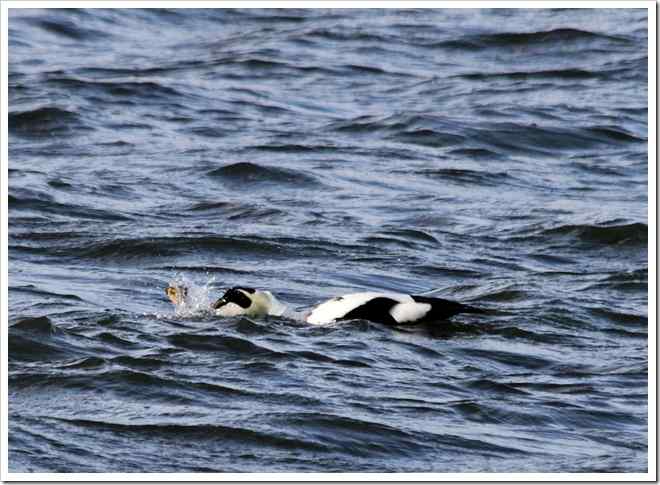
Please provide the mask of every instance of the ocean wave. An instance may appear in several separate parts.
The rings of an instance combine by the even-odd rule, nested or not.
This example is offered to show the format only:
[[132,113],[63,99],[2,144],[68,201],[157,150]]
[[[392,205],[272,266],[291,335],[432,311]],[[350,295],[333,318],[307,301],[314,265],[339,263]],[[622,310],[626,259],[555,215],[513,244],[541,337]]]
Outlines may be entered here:
[[94,351],[87,347],[88,342],[56,326],[50,318],[44,316],[40,317],[21,318],[9,326],[8,337],[9,361],[32,362],[48,362],[56,360],[78,358],[90,355]]
[[80,204],[72,203],[64,203],[55,201],[51,195],[40,191],[30,190],[24,191],[12,191],[15,193],[9,195],[8,201],[9,207],[13,210],[37,211],[50,216],[56,215],[78,220],[92,219],[90,220],[123,221],[131,220],[131,217],[116,211],[100,209]]
[[123,239],[98,242],[92,245],[69,249],[66,253],[84,258],[108,258],[129,260],[138,258],[173,255],[189,253],[193,254],[200,251],[217,251],[226,254],[230,253],[267,254],[274,256],[287,253],[286,248],[264,240],[216,236],[205,236],[189,237],[164,237]]
[[592,308],[588,311],[599,319],[603,318],[612,323],[623,325],[629,327],[633,327],[645,329],[647,328],[649,323],[648,316],[628,312],[618,311],[613,309],[599,308]]
[[547,30],[528,32],[503,32],[466,36],[462,38],[427,44],[428,47],[450,48],[460,50],[495,49],[503,47],[516,48],[521,48],[538,45],[552,44],[554,48],[559,44],[576,44],[582,47],[585,43],[600,42],[613,45],[628,45],[632,43],[630,39],[625,37],[571,28],[558,28]]
[[305,39],[316,39],[332,41],[349,42],[372,42],[377,43],[384,42],[386,43],[391,37],[373,32],[357,29],[349,29],[351,28],[341,29],[316,28],[314,29],[307,30],[302,33]]
[[256,205],[237,202],[225,201],[204,201],[192,204],[185,210],[198,214],[208,214],[209,217],[216,217],[220,214],[224,215],[229,220],[262,220],[272,222],[278,221],[288,216],[288,212],[274,207],[265,207]]
[[286,354],[255,343],[247,339],[226,335],[202,334],[175,334],[168,337],[169,342],[179,347],[199,351],[220,351],[225,355],[231,355],[235,356],[246,355],[273,359],[284,358]]
[[455,76],[462,79],[471,80],[488,81],[498,79],[509,79],[513,80],[532,79],[550,79],[554,78],[563,79],[593,79],[602,77],[607,74],[599,71],[591,71],[586,69],[574,68],[565,68],[563,69],[552,69],[529,71],[488,72],[480,72],[459,74]]
[[572,236],[582,241],[590,243],[603,245],[632,246],[645,245],[648,240],[648,226],[644,223],[632,223],[628,224],[597,225],[585,224],[572,224],[564,225],[544,230],[542,234],[549,237],[564,236]]
[[69,77],[65,77],[60,71],[48,74],[47,83],[61,87],[67,90],[74,90],[78,93],[82,93],[86,92],[98,94],[104,94],[109,96],[108,100],[112,100],[116,99],[118,103],[124,98],[132,98],[139,99],[143,101],[151,99],[165,99],[169,101],[173,98],[181,95],[177,90],[154,81],[143,81],[139,82],[122,80],[106,81]]
[[15,331],[20,330],[20,331],[50,334],[54,333],[56,328],[48,317],[44,316],[31,318],[23,319],[9,326],[12,331]]
[[[23,286],[10,286],[10,292],[14,293],[16,292],[28,294],[34,297],[53,298],[60,300],[65,300],[77,302],[85,301],[77,295],[73,294],[67,294],[57,293],[40,289],[33,285],[25,285]],[[47,317],[40,317],[36,320],[47,319]]]
[[511,176],[505,172],[494,172],[454,168],[440,168],[436,169],[428,169],[414,172],[415,173],[429,178],[461,184],[472,184],[478,186],[500,186],[514,180]]
[[103,431],[128,435],[149,436],[158,436],[163,438],[214,441],[220,439],[229,442],[253,443],[271,447],[283,448],[292,450],[299,449],[322,451],[327,448],[313,441],[290,438],[281,433],[275,434],[253,430],[248,427],[226,426],[215,423],[192,425],[184,425],[169,423],[155,423],[151,424],[110,422],[87,419],[51,418],[65,421],[71,425],[94,430],[99,432]]
[[248,162],[240,162],[223,166],[208,172],[207,176],[229,182],[233,184],[247,185],[268,183],[283,184],[292,184],[298,186],[318,186],[319,184],[315,177],[306,174],[302,172],[271,166],[264,166]]
[[48,137],[64,133],[74,133],[92,130],[92,128],[84,123],[79,113],[73,110],[61,108],[54,106],[44,106],[44,107],[21,111],[10,111],[8,117],[9,132],[25,136]]
[[60,38],[76,41],[107,41],[113,35],[106,31],[87,28],[80,25],[80,23],[60,18],[40,18],[39,17],[23,20],[28,23]]
[[326,127],[332,130],[359,135],[381,133],[389,139],[417,145],[435,148],[456,147],[450,153],[462,155],[477,159],[496,159],[501,157],[501,153],[516,150],[532,153],[540,153],[561,150],[582,150],[592,147],[646,142],[646,138],[630,132],[620,127],[599,125],[566,127],[554,125],[524,124],[501,122],[482,123],[475,126],[467,126],[461,121],[438,115],[421,115],[399,114],[385,117],[361,116],[349,120],[332,122]]

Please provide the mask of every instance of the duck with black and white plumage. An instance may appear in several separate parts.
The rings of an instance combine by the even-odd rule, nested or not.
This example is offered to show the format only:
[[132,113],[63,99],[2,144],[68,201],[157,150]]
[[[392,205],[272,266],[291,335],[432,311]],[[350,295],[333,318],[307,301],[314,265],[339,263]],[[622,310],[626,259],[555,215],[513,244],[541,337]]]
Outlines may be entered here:
[[[484,314],[485,310],[450,300],[422,295],[412,295],[389,292],[359,292],[336,297],[321,303],[302,315],[302,319],[307,323],[315,325],[322,325],[344,320],[361,319],[393,326],[446,320],[460,313]],[[211,306],[215,315],[225,317],[245,315],[251,317],[270,316],[295,316],[269,291],[245,287],[234,287],[227,290],[222,297],[216,300]],[[189,292],[186,286],[169,286],[166,290],[166,294],[175,305],[184,303]]]

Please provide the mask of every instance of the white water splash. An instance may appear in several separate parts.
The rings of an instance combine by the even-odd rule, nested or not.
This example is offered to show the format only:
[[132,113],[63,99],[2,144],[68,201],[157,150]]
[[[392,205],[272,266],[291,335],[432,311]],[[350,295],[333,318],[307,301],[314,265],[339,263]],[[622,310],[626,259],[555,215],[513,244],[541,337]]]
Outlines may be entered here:
[[[183,287],[187,288],[187,295],[184,299],[174,306],[174,315],[181,318],[217,316],[211,306],[227,290],[224,288],[219,288],[215,286],[216,280],[215,276],[209,276],[206,282],[202,284],[197,283],[187,276],[183,274],[178,273],[170,280],[169,285],[173,287]],[[292,309],[286,304],[280,301],[272,294],[272,307],[268,313],[273,316],[278,316],[292,320],[304,322],[309,312],[309,309]],[[160,317],[171,317],[171,315],[157,315]]]
[[175,315],[179,317],[185,317],[209,315],[213,314],[211,306],[222,294],[224,290],[219,290],[214,286],[215,282],[215,277],[209,277],[207,281],[201,285],[195,282],[183,274],[178,274],[168,283],[174,287],[183,287],[187,288],[187,296],[175,306]]

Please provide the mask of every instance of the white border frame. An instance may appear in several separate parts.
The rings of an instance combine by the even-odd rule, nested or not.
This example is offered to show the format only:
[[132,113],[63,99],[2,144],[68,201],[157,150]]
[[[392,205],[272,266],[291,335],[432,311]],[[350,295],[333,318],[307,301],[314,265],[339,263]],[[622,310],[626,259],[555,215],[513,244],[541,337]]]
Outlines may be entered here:
[[[4,481],[155,481],[159,482],[182,481],[274,481],[295,482],[321,481],[332,482],[355,481],[547,481],[656,481],[656,357],[657,348],[656,324],[656,229],[657,180],[656,175],[656,3],[649,1],[497,1],[404,1],[400,0],[343,2],[339,1],[222,1],[106,1],[30,1],[4,0],[1,4],[0,56],[2,72],[0,96],[2,101],[0,122],[1,150],[0,194],[1,221],[0,262],[1,279],[0,300],[0,375],[1,381],[0,478]],[[649,311],[648,346],[649,350],[648,413],[648,473],[202,473],[12,473],[8,471],[8,303],[8,51],[8,9],[13,8],[152,8],[164,6],[180,8],[439,8],[551,8],[555,7],[584,8],[642,8],[648,11],[648,171]]]

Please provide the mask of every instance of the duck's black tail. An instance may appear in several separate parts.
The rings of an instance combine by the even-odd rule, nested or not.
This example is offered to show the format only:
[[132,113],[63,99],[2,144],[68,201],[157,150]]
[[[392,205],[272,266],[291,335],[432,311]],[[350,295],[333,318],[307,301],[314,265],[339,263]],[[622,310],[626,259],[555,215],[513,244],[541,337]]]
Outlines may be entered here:
[[462,308],[461,313],[482,314],[488,314],[489,312],[488,310],[481,308],[475,307],[468,305],[462,304]]
[[480,314],[487,314],[488,311],[480,308],[467,305],[454,301],[440,298],[417,295],[411,295],[416,302],[430,304],[431,308],[430,312],[425,316],[428,319],[444,320],[461,313]]

